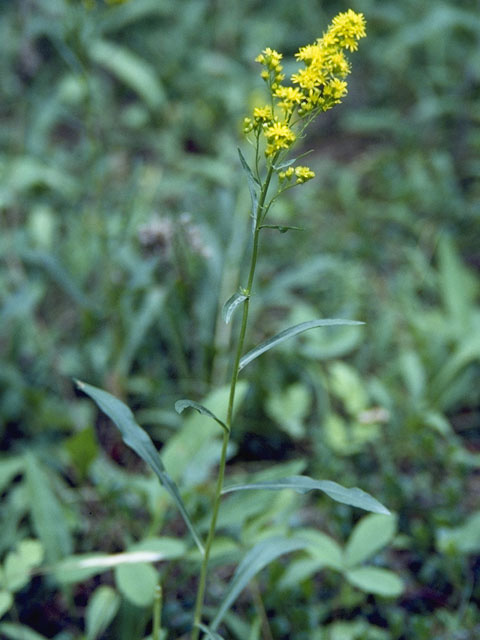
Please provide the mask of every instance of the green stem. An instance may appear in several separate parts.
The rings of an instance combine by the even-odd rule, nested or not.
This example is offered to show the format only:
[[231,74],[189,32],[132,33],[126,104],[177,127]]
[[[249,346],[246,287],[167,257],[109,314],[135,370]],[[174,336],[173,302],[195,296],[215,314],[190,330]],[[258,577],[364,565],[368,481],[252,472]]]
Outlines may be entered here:
[[160,584],[158,584],[155,589],[154,601],[153,606],[153,621],[152,640],[160,640],[161,620],[162,594],[162,588]]
[[260,230],[260,226],[266,198],[273,172],[273,161],[262,186],[258,204],[257,219],[254,235],[247,286],[244,291],[246,298],[244,302],[242,320],[232,373],[226,423],[227,429],[224,433],[220,460],[210,526],[205,547],[205,551],[202,563],[194,614],[194,627],[192,633],[192,640],[198,640],[200,630],[198,626],[200,624],[205,594],[208,565],[211,549],[215,536],[226,465],[227,453],[233,415],[235,396],[239,372],[239,365],[243,350],[248,320],[249,305],[257,261]]

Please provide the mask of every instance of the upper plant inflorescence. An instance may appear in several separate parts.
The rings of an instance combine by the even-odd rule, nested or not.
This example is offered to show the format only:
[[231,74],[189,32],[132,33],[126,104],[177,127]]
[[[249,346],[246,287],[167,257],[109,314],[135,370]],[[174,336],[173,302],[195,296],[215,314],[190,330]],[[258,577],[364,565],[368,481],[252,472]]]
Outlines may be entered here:
[[[266,48],[256,59],[264,68],[261,74],[267,85],[270,93],[270,104],[253,109],[252,117],[244,118],[244,133],[255,133],[258,145],[263,138],[266,158],[268,162],[274,162],[283,151],[289,149],[308,124],[321,112],[327,111],[340,102],[347,92],[347,83],[345,79],[350,72],[350,64],[345,55],[345,50],[354,51],[358,48],[358,40],[366,36],[364,15],[350,9],[335,17],[322,37],[317,39],[315,43],[301,47],[294,57],[305,65],[290,76],[291,86],[283,84],[284,76],[281,62],[282,54],[270,48]],[[307,167],[296,167],[300,171],[295,170],[283,172],[279,176],[282,181],[296,177],[299,184],[315,176]]]

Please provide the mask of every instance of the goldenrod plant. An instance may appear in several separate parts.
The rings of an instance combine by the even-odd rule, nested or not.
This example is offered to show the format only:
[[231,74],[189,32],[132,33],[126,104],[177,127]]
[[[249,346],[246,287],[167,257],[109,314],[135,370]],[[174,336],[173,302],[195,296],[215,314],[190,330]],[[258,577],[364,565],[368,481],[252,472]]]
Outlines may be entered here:
[[[306,154],[295,157],[292,150],[305,137],[307,127],[318,115],[340,103],[348,91],[346,79],[351,70],[345,51],[356,51],[359,40],[366,35],[364,15],[349,10],[337,15],[323,35],[312,44],[302,47],[295,56],[300,66],[286,85],[282,65],[282,54],[267,47],[256,59],[262,66],[262,77],[267,85],[268,98],[265,104],[254,108],[252,114],[244,120],[243,129],[254,150],[250,162],[239,149],[240,162],[247,178],[251,199],[252,237],[249,249],[250,262],[241,287],[224,304],[222,314],[224,322],[230,323],[235,312],[240,309],[239,332],[232,358],[231,373],[226,414],[219,417],[209,408],[192,399],[179,399],[174,406],[179,413],[191,408],[214,422],[221,431],[222,441],[206,538],[202,536],[182,497],[182,490],[173,479],[148,434],[136,422],[130,409],[111,394],[78,380],[78,387],[91,397],[119,428],[125,441],[154,471],[163,487],[177,506],[201,557],[196,599],[191,616],[190,640],[198,640],[201,632],[205,638],[221,638],[217,631],[239,594],[262,568],[284,554],[309,548],[310,540],[299,535],[264,537],[248,551],[238,564],[226,592],[214,612],[205,609],[211,555],[217,534],[217,526],[223,496],[232,492],[293,490],[302,493],[314,490],[323,492],[335,501],[386,516],[391,514],[380,502],[358,488],[348,488],[329,480],[319,480],[303,475],[294,475],[271,481],[246,482],[240,485],[224,486],[230,438],[234,430],[234,413],[240,376],[251,362],[277,345],[310,329],[332,326],[363,324],[359,321],[340,318],[317,318],[287,328],[246,351],[250,301],[254,292],[254,283],[262,232],[266,229],[276,229],[282,232],[299,229],[290,225],[267,224],[267,216],[272,206],[281,194],[314,178],[314,171],[297,161]],[[155,600],[153,640],[160,638],[160,595]]]

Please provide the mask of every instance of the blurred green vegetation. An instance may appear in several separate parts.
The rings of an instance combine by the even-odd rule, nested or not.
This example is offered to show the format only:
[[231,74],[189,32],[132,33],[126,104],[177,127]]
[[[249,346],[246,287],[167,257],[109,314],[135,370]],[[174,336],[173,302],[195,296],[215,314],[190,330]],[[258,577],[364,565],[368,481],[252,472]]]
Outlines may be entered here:
[[[478,470],[480,463],[480,154],[480,17],[477,0],[384,1],[133,0],[119,7],[62,0],[18,0],[0,5],[0,354],[1,527],[0,635],[14,639],[142,638],[150,632],[149,597],[128,590],[132,580],[150,584],[149,564],[139,576],[108,573],[65,584],[57,575],[29,577],[43,559],[50,565],[76,553],[126,551],[148,537],[182,538],[185,533],[168,500],[90,401],[74,392],[72,376],[100,385],[129,403],[185,489],[185,499],[204,530],[211,496],[207,479],[218,458],[217,432],[206,432],[202,416],[179,417],[173,410],[174,400],[186,396],[222,407],[222,392],[210,393],[227,379],[232,328],[223,324],[218,310],[238,286],[238,267],[249,239],[248,192],[238,161],[241,119],[262,96],[263,87],[253,58],[268,45],[291,57],[299,47],[316,39],[333,15],[350,7],[366,14],[368,37],[354,56],[349,95],[341,106],[325,115],[305,143],[317,178],[277,204],[272,221],[304,227],[305,232],[265,232],[250,334],[252,344],[290,324],[320,316],[361,318],[367,326],[310,332],[253,364],[236,422],[231,474],[259,473],[274,459],[277,477],[301,472],[369,490],[398,515],[398,528],[385,536],[385,546],[363,554],[375,567],[395,570],[405,586],[396,598],[348,580],[332,564],[298,551],[290,568],[279,562],[258,576],[257,592],[242,596],[226,623],[232,638],[259,638],[263,606],[275,640],[471,639],[480,633]],[[226,497],[221,517],[223,535],[213,561],[226,566],[267,531],[322,531],[318,544],[349,548],[359,513],[316,497],[295,498],[289,494]],[[198,557],[181,549],[182,562],[160,566],[165,595],[163,622],[175,638],[189,627]],[[211,606],[232,573],[221,570]]]

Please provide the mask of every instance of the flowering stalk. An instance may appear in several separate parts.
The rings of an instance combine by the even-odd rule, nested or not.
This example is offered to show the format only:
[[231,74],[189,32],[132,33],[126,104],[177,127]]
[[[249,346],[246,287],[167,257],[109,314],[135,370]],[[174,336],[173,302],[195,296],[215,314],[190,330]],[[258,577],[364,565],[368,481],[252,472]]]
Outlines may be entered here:
[[[287,155],[298,137],[302,136],[307,126],[319,113],[327,110],[339,103],[347,91],[347,84],[344,79],[351,70],[344,53],[345,48],[351,51],[357,50],[357,41],[366,35],[364,16],[350,10],[336,16],[324,35],[313,44],[301,48],[295,57],[306,65],[291,76],[292,87],[283,85],[281,54],[269,48],[265,49],[255,60],[265,67],[261,74],[267,85],[270,95],[270,104],[254,109],[253,116],[244,119],[244,133],[252,135],[255,148],[254,171],[245,164],[251,188],[254,220],[253,239],[247,284],[241,291],[243,299],[243,313],[231,377],[228,407],[210,525],[203,558],[195,607],[192,640],[199,638],[209,559],[215,535],[225,472],[227,451],[232,425],[236,389],[246,334],[250,302],[258,256],[260,232],[264,228],[277,225],[264,225],[265,218],[273,202],[283,191],[306,182],[314,177],[314,172],[306,166],[292,166],[295,160],[285,161]],[[268,195],[274,176],[276,176],[277,192],[268,200]],[[262,148],[265,159],[264,178],[260,166]],[[283,230],[289,227],[277,227]]]
[[[231,430],[236,388],[239,372],[239,365],[243,350],[248,320],[249,308],[249,302],[252,290],[258,254],[261,214],[259,214],[255,225],[253,242],[247,286],[241,291],[245,297],[240,331],[231,378],[226,424],[227,429],[224,431],[222,447],[211,521],[203,558],[194,614],[194,627],[191,640],[197,640],[199,633],[199,627],[205,592],[208,565],[212,544],[214,540],[225,471],[227,451]],[[258,208],[259,213],[263,211],[274,168],[271,166],[262,187]]]

